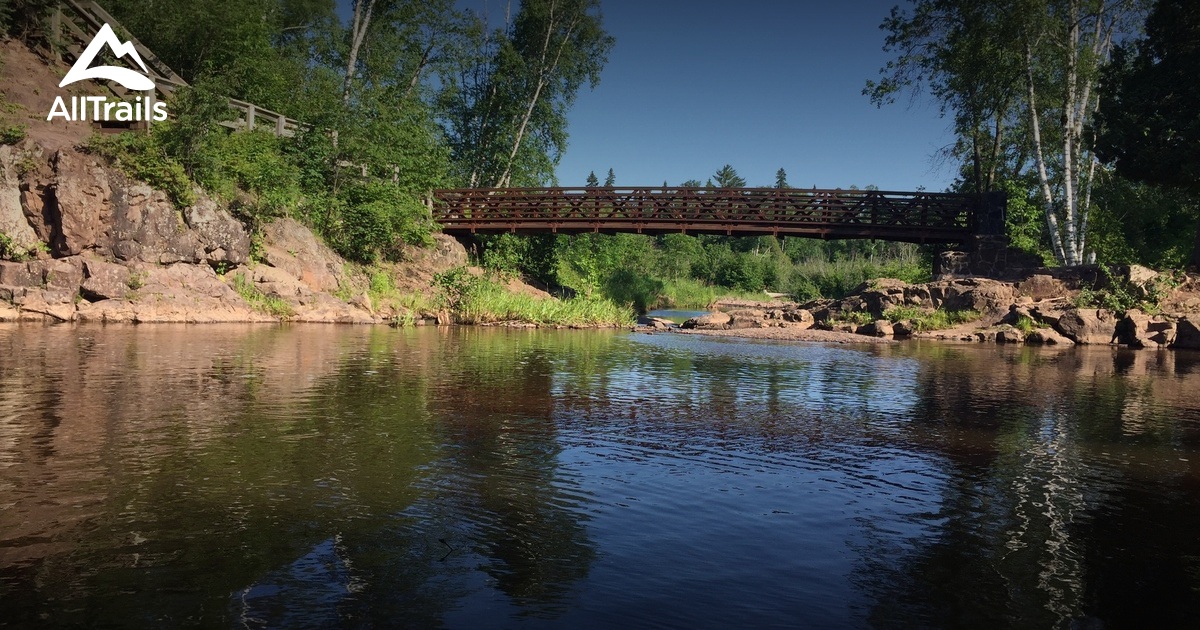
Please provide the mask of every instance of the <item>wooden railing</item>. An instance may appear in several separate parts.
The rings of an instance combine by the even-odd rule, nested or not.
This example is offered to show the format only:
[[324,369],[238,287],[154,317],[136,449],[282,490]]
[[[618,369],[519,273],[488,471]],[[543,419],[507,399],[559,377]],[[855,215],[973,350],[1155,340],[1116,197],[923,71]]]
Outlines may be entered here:
[[[149,71],[149,76],[155,84],[155,97],[161,99],[168,99],[179,87],[185,87],[189,84],[93,0],[62,0],[51,16],[51,39],[55,47],[65,53],[68,61],[76,61],[95,35],[105,23],[109,24],[120,38],[130,40]],[[270,131],[277,136],[290,137],[306,127],[304,123],[248,102],[230,98],[228,102],[230,109],[237,113],[237,118],[220,124],[236,131],[244,131],[256,129]],[[119,85],[111,82],[105,85],[118,97],[125,97],[129,92]]]
[[960,243],[979,232],[981,214],[995,211],[996,199],[970,194],[880,191],[751,188],[743,189],[575,187],[571,188],[444,189],[432,192],[432,214],[445,232],[453,234],[510,232],[517,233],[546,232],[558,233],[613,232],[799,236],[846,239],[871,238],[899,241]]

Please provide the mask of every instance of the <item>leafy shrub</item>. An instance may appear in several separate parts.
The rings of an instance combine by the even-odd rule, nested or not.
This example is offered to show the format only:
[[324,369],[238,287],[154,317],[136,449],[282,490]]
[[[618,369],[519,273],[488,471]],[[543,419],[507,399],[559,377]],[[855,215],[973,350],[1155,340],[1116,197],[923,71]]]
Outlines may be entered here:
[[17,123],[11,124],[6,124],[0,123],[0,145],[14,145],[25,139],[27,131],[27,125]]
[[93,135],[84,146],[85,151],[101,157],[130,177],[144,181],[153,187],[164,192],[178,207],[186,207],[196,202],[193,184],[182,165],[166,153],[157,135],[140,133],[121,133],[110,135]]
[[953,310],[939,309],[931,311],[911,306],[898,306],[885,310],[882,314],[884,318],[892,322],[911,321],[916,331],[926,331],[948,329],[960,324],[979,320],[983,316],[980,312],[972,310]]
[[281,319],[286,319],[294,315],[294,309],[283,299],[266,295],[254,285],[253,281],[240,274],[233,277],[233,288],[254,309]]

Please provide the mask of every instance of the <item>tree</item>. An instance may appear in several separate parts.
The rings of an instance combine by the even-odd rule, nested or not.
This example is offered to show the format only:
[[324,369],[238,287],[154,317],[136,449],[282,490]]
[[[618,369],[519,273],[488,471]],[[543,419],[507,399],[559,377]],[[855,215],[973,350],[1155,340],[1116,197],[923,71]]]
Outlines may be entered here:
[[[1095,148],[1101,158],[1115,165],[1117,173],[1132,180],[1184,190],[1193,195],[1200,194],[1200,97],[1200,87],[1194,78],[1200,70],[1200,5],[1191,0],[1159,0],[1147,20],[1145,38],[1132,47],[1117,47],[1105,73],[1101,91],[1104,102],[1097,117],[1098,136]],[[1190,264],[1200,267],[1200,231],[1198,227]]]
[[785,170],[781,167],[776,173],[775,188],[780,189],[786,189],[790,187],[787,181],[787,175]]
[[713,182],[717,188],[744,188],[746,185],[746,180],[738,175],[735,169],[731,165],[726,164],[714,174]]
[[591,171],[588,176],[586,180],[585,187],[599,187],[600,183],[594,171]]
[[611,167],[608,171],[604,184],[605,187],[611,187],[615,185],[615,176],[614,171]]
[[468,31],[463,51],[456,60],[456,71],[446,75],[440,100],[445,108],[444,126],[457,161],[462,164],[467,183],[473,187],[482,183],[498,187],[539,183],[553,177],[553,169],[566,145],[566,113],[584,82],[595,87],[614,40],[603,29],[598,0],[524,0],[512,23],[502,30],[490,31],[479,17]]
[[[912,16],[896,8],[881,27],[890,32],[885,49],[900,55],[884,68],[881,82],[869,82],[865,92],[878,103],[889,102],[899,90],[929,87],[945,111],[953,114],[961,145],[968,147],[973,165],[970,180],[977,192],[998,187],[1002,179],[1023,179],[1030,161],[1052,249],[1060,264],[1077,265],[1089,259],[1086,244],[1095,161],[1083,134],[1099,103],[1095,88],[1099,70],[1114,41],[1134,28],[1145,10],[1137,0],[1112,3],[1098,0],[916,0]],[[985,142],[984,124],[991,126]]]

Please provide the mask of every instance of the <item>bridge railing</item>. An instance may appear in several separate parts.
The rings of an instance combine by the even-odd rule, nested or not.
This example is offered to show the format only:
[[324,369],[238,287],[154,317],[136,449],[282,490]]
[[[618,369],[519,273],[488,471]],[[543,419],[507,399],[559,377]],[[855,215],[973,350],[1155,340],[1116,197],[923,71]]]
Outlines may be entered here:
[[631,232],[658,233],[673,232],[742,235],[765,234],[811,236],[827,238],[885,238],[918,242],[960,242],[976,231],[981,197],[967,194],[887,191],[752,188],[740,189],[612,187],[565,188],[446,189],[433,192],[433,215],[446,232]]

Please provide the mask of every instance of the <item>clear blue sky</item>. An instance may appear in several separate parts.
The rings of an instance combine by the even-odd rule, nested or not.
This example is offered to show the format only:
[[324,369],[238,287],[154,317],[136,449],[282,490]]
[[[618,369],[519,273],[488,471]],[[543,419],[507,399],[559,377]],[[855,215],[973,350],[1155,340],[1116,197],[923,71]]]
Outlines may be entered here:
[[[937,106],[925,98],[914,102],[906,96],[893,105],[876,109],[861,92],[867,79],[874,79],[889,57],[881,50],[885,34],[877,27],[899,0],[801,1],[771,0],[602,0],[605,28],[617,41],[595,91],[583,90],[569,115],[570,143],[557,171],[561,186],[582,185],[591,170],[602,180],[610,167],[614,169],[617,185],[676,185],[690,178],[703,181],[728,162],[752,185],[772,185],[777,168],[784,167],[792,186],[826,188],[873,185],[890,190],[943,190],[954,177],[953,167],[935,154],[953,142],[949,119],[940,118]],[[466,0],[460,6],[486,7],[494,24],[502,21],[506,0]]]

